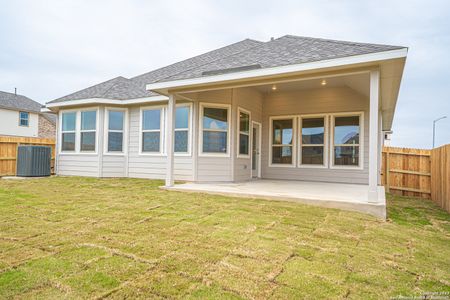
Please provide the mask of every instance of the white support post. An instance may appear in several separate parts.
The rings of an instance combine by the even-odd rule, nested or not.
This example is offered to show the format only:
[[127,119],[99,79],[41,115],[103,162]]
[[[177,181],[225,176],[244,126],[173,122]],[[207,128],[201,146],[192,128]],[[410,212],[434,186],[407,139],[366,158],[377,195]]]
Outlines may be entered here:
[[169,96],[167,114],[166,138],[167,163],[166,178],[165,187],[172,187],[174,184],[174,132],[175,124],[176,102],[175,95],[171,94]]
[[378,127],[379,117],[379,92],[380,74],[379,70],[374,70],[370,72],[370,86],[369,125],[369,185],[368,198],[369,202],[373,203],[378,202],[378,133],[379,125]]

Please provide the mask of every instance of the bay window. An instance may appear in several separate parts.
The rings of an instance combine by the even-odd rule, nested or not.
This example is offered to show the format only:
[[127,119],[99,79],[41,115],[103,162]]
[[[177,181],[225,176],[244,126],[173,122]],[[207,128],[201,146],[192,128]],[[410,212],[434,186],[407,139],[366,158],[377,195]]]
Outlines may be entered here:
[[293,155],[294,151],[294,118],[279,118],[271,120],[271,164],[289,165],[293,165],[294,161]]
[[80,152],[96,152],[96,132],[97,114],[96,109],[92,111],[81,111],[81,119],[80,142]]
[[228,154],[228,140],[229,118],[229,110],[227,106],[212,105],[210,106],[201,106],[201,124],[202,128],[201,137],[201,152],[204,154],[212,154],[221,155]]
[[142,110],[141,114],[142,130],[141,137],[142,141],[141,150],[142,152],[157,153],[162,153],[162,135],[163,113],[163,108],[154,108],[152,109],[148,109]]
[[240,108],[238,108],[238,126],[239,130],[238,141],[238,157],[248,157],[249,155],[250,129],[250,114],[246,111]]
[[75,151],[76,131],[76,112],[64,112],[66,113],[62,113],[61,138],[61,151],[64,152],[66,151],[73,152]]
[[360,147],[361,123],[361,115],[343,115],[341,116],[337,115],[333,116],[333,140],[332,138],[333,145],[332,150],[333,166],[345,166],[356,167],[361,166],[360,162],[361,158]]
[[326,166],[326,151],[325,147],[326,143],[326,125],[325,127],[326,120],[324,116],[318,117],[304,117],[300,119],[300,137],[301,135],[300,144],[300,165],[307,166]]
[[124,146],[123,148],[124,140],[125,114],[125,110],[109,109],[111,110],[107,110],[107,144],[106,142],[107,148],[107,152],[112,153],[124,153]]

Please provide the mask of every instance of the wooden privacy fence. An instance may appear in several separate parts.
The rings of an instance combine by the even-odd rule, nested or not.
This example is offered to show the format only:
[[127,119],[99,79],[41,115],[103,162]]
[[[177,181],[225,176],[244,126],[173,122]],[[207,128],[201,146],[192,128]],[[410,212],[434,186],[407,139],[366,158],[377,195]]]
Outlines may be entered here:
[[52,174],[54,173],[55,151],[55,140],[53,139],[42,138],[22,137],[0,136],[0,176],[12,176],[16,175],[17,153],[17,149],[19,145],[35,145],[52,146],[52,153],[51,168]]
[[450,145],[446,145],[432,150],[388,147],[384,147],[382,153],[382,164],[381,168],[382,172],[381,180],[387,192],[399,195],[425,198],[430,199],[444,209],[450,212]]
[[447,211],[450,212],[450,144],[437,148],[433,149],[431,152],[431,197],[434,202]]

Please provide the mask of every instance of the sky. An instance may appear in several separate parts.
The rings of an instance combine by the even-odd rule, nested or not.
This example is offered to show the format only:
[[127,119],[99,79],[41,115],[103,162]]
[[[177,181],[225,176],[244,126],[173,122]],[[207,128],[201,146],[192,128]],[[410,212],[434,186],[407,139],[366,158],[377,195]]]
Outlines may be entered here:
[[55,0],[51,1],[31,0],[0,0],[0,90],[13,92],[16,87],[19,93],[39,102],[43,103],[118,76],[132,77],[175,62],[248,38],[267,41],[287,34],[364,42],[408,46],[409,50],[394,121],[391,145],[416,148],[432,148],[432,121],[442,116],[449,116],[436,124],[436,146],[450,143],[450,97],[448,90],[450,83],[450,0],[399,1],[391,0],[364,1],[360,0],[348,1],[295,1],[235,0],[219,1],[193,0],[188,1],[100,0]]

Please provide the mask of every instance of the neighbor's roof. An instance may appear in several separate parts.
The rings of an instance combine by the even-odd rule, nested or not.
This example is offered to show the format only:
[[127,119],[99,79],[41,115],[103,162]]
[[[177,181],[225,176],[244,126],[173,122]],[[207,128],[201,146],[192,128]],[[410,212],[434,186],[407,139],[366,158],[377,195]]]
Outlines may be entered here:
[[41,113],[41,109],[42,105],[39,103],[25,96],[17,94],[0,91],[0,108],[3,108],[13,110],[30,112],[40,114],[47,118],[51,123],[56,123],[56,115],[49,113]]
[[406,47],[342,41],[287,35],[267,42],[263,42],[247,39],[213,51],[129,79],[118,77],[58,99],[48,102],[51,103],[90,98],[102,98],[119,100],[140,98],[154,96],[159,94],[146,90],[146,84],[211,76],[226,72],[238,72],[253,68],[268,68],[326,60],[387,51],[405,48]]

